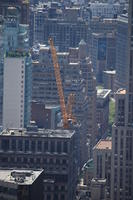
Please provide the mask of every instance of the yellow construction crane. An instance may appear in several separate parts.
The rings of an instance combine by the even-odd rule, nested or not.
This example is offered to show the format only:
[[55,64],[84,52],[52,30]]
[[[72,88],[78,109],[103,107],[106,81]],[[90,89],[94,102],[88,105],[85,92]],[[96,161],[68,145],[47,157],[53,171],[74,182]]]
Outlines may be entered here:
[[[66,110],[66,108],[64,94],[63,90],[61,77],[60,72],[60,68],[57,57],[56,50],[54,46],[53,40],[50,38],[49,40],[50,48],[52,56],[52,60],[53,62],[55,75],[57,87],[58,92],[59,96],[60,103],[62,116],[63,120],[63,126],[65,129],[69,128],[69,119],[72,119],[72,122],[74,122],[74,117],[72,117],[72,107],[74,100],[74,95],[72,94],[69,95],[68,100],[68,109]],[[67,111],[68,110],[68,113]]]
[[65,129],[69,128],[67,113],[66,108],[64,96],[64,94],[63,90],[61,77],[60,72],[60,68],[58,62],[56,51],[55,47],[54,46],[53,40],[51,39],[49,39],[50,46],[52,57],[54,68],[55,75],[57,87],[58,92],[59,96],[60,103],[62,115],[63,120],[63,124],[64,128],[67,128]]

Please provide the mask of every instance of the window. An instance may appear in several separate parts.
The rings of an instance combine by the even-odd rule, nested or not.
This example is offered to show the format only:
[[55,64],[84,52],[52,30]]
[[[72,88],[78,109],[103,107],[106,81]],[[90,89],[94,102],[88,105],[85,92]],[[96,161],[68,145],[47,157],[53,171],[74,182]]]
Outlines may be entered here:
[[44,144],[44,152],[47,152],[48,150],[48,141],[45,141]]
[[47,194],[47,198],[45,199],[50,200],[51,200],[51,195],[49,194]]
[[25,140],[25,152],[29,151],[29,140]]
[[11,147],[14,152],[16,149],[16,140],[14,138],[11,142]]
[[55,152],[55,141],[51,141],[51,152]]
[[63,147],[63,152],[67,153],[68,151],[68,143],[66,142],[64,142]]
[[32,141],[31,144],[31,151],[34,152],[35,150],[35,141]]
[[4,151],[8,151],[9,149],[9,140],[7,139],[3,139],[2,142],[1,146],[2,144],[2,150]]
[[20,140],[18,142],[18,150],[21,151],[22,151],[22,142],[24,141]]
[[61,142],[59,140],[57,143],[57,152],[60,153],[61,153]]
[[42,150],[42,141],[38,141],[37,144],[37,148],[38,152],[41,152]]

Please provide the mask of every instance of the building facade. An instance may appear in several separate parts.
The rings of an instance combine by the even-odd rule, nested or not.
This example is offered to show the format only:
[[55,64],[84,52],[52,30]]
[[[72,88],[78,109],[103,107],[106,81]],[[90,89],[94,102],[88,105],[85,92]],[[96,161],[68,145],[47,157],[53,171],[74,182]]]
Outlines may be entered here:
[[109,109],[110,93],[111,91],[107,89],[97,89],[97,121],[99,128],[99,138],[100,138],[107,132],[109,124]]
[[126,14],[127,15],[122,15],[118,17],[117,21],[118,21],[117,29],[116,40],[116,74],[115,87],[115,91],[119,89],[120,88],[126,88],[127,78],[126,74],[129,72],[127,72],[128,68],[127,69],[128,61],[128,15]]
[[30,120],[30,111],[31,91],[31,81],[32,79],[31,74],[32,76],[31,69],[31,59],[29,54],[21,53],[14,51],[16,52],[10,51],[12,52],[8,52],[6,57],[4,60],[4,73],[3,80],[4,78],[3,87],[3,128],[22,128],[27,126]]
[[53,39],[55,44],[61,52],[68,51],[69,47],[76,47],[83,38],[87,43],[88,39],[88,25],[80,16],[80,8],[72,7],[62,7],[57,4],[59,3],[53,4],[55,3],[51,3],[49,7],[48,4],[40,6],[37,6],[31,9],[30,13],[30,22],[31,28],[30,26],[31,32],[30,34],[32,38],[31,41],[32,45],[36,43],[36,42],[44,44],[48,44],[48,41],[50,37]]
[[[81,131],[84,136],[81,136],[81,141],[83,149],[85,148],[86,144],[90,146],[90,138],[92,142],[91,144],[95,143],[97,135],[96,109],[96,81],[93,73],[92,64],[90,60],[87,56],[87,52],[86,43],[82,40],[78,48],[70,48],[68,52],[57,52],[58,59],[60,67],[61,76],[65,99],[66,105],[68,100],[68,96],[72,93],[75,95],[75,99],[72,111],[75,118],[77,122],[81,123]],[[41,45],[39,51],[39,56],[33,62],[33,79],[32,98],[33,100],[47,104],[59,105],[59,99],[56,82],[54,73],[54,69],[52,61],[51,56],[50,48],[47,46]],[[84,151],[82,153],[84,160],[88,158],[87,157]],[[89,137],[88,141],[86,137]]]
[[44,186],[43,179],[44,175],[43,174],[43,170],[30,170],[32,171],[25,169],[16,170],[8,169],[1,169],[0,172],[0,199],[7,200],[12,200],[14,199],[19,200],[24,199],[31,200],[29,199],[36,200],[38,197],[40,200],[44,200],[43,196],[44,194]]
[[100,180],[100,179],[104,179],[106,182],[105,186],[106,188],[105,193],[107,194],[105,195],[107,199],[110,199],[111,191],[111,167],[112,149],[112,143],[111,138],[107,138],[105,139],[101,139],[96,145],[93,149],[93,153],[94,171],[94,178]]
[[118,104],[115,104],[118,106],[116,114],[117,119],[115,120],[115,124],[113,125],[112,144],[112,189],[111,198],[115,200],[121,199],[124,200],[129,200],[133,199],[133,148],[132,150],[133,142],[133,130],[132,126],[133,120],[133,70],[133,53],[132,38],[133,34],[132,32],[133,22],[132,24],[133,18],[133,2],[130,0],[129,3],[129,14],[128,21],[129,19],[128,32],[128,49],[129,47],[128,54],[128,62],[127,87],[127,91],[123,90],[119,91],[118,96],[119,96],[118,100]]
[[[47,184],[47,188],[44,188],[44,200],[51,199],[56,196],[58,199],[63,200],[62,199],[66,200],[68,199],[73,200],[75,196],[76,185],[77,179],[77,150],[76,139],[78,132],[76,133],[72,130],[64,130],[58,129],[54,130],[50,129],[39,129],[35,126],[29,126],[28,129],[12,129],[4,130],[1,134],[0,151],[1,167],[16,168],[40,169],[41,168],[45,169],[44,177],[45,187]],[[53,181],[54,184],[50,186]],[[53,187],[55,189],[51,192]]]
[[91,51],[91,55],[94,71],[95,74],[97,78],[97,82],[103,82],[103,71],[107,70],[111,70],[115,69],[116,61],[116,38],[115,33],[111,32],[113,33],[109,32],[111,33],[92,33],[92,42]]
[[4,128],[25,127],[29,123],[30,117],[30,112],[31,90],[31,75],[32,77],[31,69],[32,71],[31,64],[31,57],[29,52],[28,29],[28,25],[24,24],[20,24],[20,13],[16,7],[8,7],[6,10],[6,16],[4,17],[3,28],[3,34],[4,56],[4,67],[1,76],[1,83],[2,81],[1,88],[2,99],[1,106],[1,111],[2,125]]

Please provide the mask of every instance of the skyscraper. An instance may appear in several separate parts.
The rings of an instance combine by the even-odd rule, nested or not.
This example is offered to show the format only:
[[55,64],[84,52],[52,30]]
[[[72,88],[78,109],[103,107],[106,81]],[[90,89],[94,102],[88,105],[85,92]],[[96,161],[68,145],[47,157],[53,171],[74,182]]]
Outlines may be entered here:
[[29,20],[29,0],[0,0],[0,15],[4,15],[2,16],[6,17],[8,12],[8,7],[12,7],[12,6],[16,8],[17,8],[18,11],[21,11],[20,14],[19,18],[20,17],[21,24],[28,24]]
[[4,67],[1,66],[1,70],[0,83],[1,81],[0,90],[0,95],[1,99],[0,104],[0,118],[2,119],[4,128],[14,127],[18,128],[23,127],[27,125],[30,117],[30,107],[31,85],[31,58],[29,53],[28,34],[28,25],[24,24],[20,24],[19,14],[18,10],[14,7],[9,7],[7,10],[6,17],[4,18],[3,29],[3,38],[4,52],[7,56],[4,56]]
[[116,39],[116,75],[115,86],[115,90],[119,89],[120,88],[125,88],[126,86],[127,81],[127,77],[125,77],[126,72],[127,74],[128,55],[127,57],[128,53],[128,15],[126,14],[122,14],[124,15],[119,16],[117,20],[118,24],[117,26]]
[[126,90],[119,90],[116,95],[116,113],[115,124],[113,125],[112,142],[112,186],[111,199],[114,200],[132,200],[133,198],[133,43],[132,45],[133,37],[133,1],[129,0],[129,15],[128,19],[129,19],[128,33],[129,37],[128,44],[128,65],[127,86]]

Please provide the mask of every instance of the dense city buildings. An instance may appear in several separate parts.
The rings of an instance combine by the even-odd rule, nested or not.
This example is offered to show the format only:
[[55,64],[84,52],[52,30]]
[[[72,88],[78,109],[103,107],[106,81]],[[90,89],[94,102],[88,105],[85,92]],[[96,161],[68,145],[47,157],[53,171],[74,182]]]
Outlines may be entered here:
[[17,170],[7,169],[0,169],[0,199],[7,200],[15,199],[18,200],[24,199],[29,200],[34,200],[38,199],[40,200],[44,200],[43,196],[44,196],[43,192],[44,190],[44,186],[43,179],[44,175],[43,174],[43,170],[33,170],[21,169]]
[[111,183],[112,181],[111,190],[112,190],[111,195],[111,199],[117,200],[120,199],[125,200],[129,200],[133,199],[133,175],[132,177],[133,171],[133,155],[132,151],[133,141],[133,130],[132,126],[133,120],[133,81],[132,83],[133,77],[132,79],[133,73],[133,55],[132,36],[133,36],[132,32],[132,28],[133,24],[132,25],[133,15],[133,2],[130,0],[129,3],[129,13],[128,20],[129,18],[128,39],[128,66],[127,64],[128,69],[127,78],[127,90],[119,90],[117,95],[118,95],[116,106],[116,117],[115,122],[113,126],[112,139],[112,178]]
[[[77,121],[81,123],[81,134],[82,132],[81,141],[82,147],[85,149],[86,143],[90,144],[90,137],[92,142],[91,144],[95,142],[97,135],[96,107],[96,83],[95,78],[93,74],[91,61],[87,56],[87,51],[86,44],[83,40],[79,43],[79,47],[75,48],[69,48],[69,52],[57,52],[57,54],[61,71],[62,82],[63,86],[66,104],[68,100],[68,96],[72,93],[75,95],[75,99],[73,107],[73,114]],[[40,45],[38,52],[39,56],[37,56],[33,62],[33,69],[32,71],[33,75],[32,99],[38,102],[41,102],[46,104],[50,104],[59,105],[59,100],[57,88],[55,78],[53,64],[51,58],[51,54],[49,46]],[[84,157],[83,161],[87,158],[83,150],[82,156]],[[91,149],[91,147],[88,148]],[[88,137],[88,142],[87,140]]]
[[30,21],[30,33],[32,38],[31,41],[32,45],[36,43],[42,43],[48,44],[49,37],[52,37],[56,46],[58,47],[59,51],[68,51],[69,47],[76,47],[83,38],[87,43],[88,39],[88,25],[80,16],[80,8],[73,7],[71,8],[61,8],[58,3],[54,4],[55,3],[51,3],[51,7],[48,7],[47,3],[46,5],[42,4],[42,6],[38,6],[33,8],[31,8]]
[[18,10],[19,14],[20,23],[23,24],[28,24],[29,22],[29,0],[0,0],[0,15],[3,15],[6,19],[7,15],[8,11],[7,12],[8,8],[9,7],[14,7]]
[[0,200],[33,200],[38,198],[38,200],[133,200],[133,194],[133,107],[133,47],[132,43],[133,33],[133,4],[132,0],[118,0],[37,0],[0,0]]
[[[54,196],[57,196],[58,199],[63,199],[67,200],[68,199],[73,200],[75,196],[76,183],[77,179],[78,160],[77,156],[79,156],[77,152],[77,148],[79,148],[77,145],[78,129],[76,133],[74,130],[63,130],[55,129],[57,130],[47,129],[39,129],[35,126],[30,126],[26,129],[11,129],[5,130],[0,134],[1,139],[0,146],[0,167],[17,168],[38,169],[43,168],[45,171],[44,175],[45,183],[47,186],[47,193],[45,190],[44,196],[44,200],[50,199]],[[50,181],[55,183],[50,187]],[[55,187],[52,193],[52,187]]]
[[109,0],[105,3],[98,1],[95,2],[90,4],[90,9],[93,17],[96,16],[96,17],[109,18],[116,18],[118,14],[119,15],[122,12],[124,8],[124,4],[117,3],[116,4],[114,0]]

